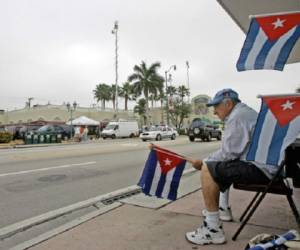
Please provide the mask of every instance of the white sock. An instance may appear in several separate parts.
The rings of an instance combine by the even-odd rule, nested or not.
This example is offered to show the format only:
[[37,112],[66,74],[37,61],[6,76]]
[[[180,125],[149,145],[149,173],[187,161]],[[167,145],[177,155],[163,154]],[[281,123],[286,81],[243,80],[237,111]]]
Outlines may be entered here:
[[215,228],[219,226],[219,221],[220,223],[219,216],[219,211],[212,212],[208,212],[208,210],[205,218],[205,222],[206,221],[209,227],[211,227]]
[[230,208],[229,207],[229,189],[228,189],[224,192],[220,192],[219,201],[219,206],[223,208],[224,209]]

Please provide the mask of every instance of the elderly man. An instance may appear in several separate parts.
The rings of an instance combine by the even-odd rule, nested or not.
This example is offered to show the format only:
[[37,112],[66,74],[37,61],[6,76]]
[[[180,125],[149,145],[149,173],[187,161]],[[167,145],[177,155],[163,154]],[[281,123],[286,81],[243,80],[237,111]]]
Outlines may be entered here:
[[214,112],[225,124],[224,137],[220,149],[210,155],[207,159],[201,160],[190,159],[188,160],[197,170],[202,170],[201,179],[203,196],[206,209],[202,211],[205,218],[202,225],[195,231],[186,233],[187,240],[195,244],[201,245],[208,244],[221,244],[226,241],[224,232],[222,226],[221,220],[229,221],[232,220],[231,210],[228,204],[229,187],[233,182],[246,183],[267,183],[274,173],[270,171],[275,169],[264,165],[246,161],[246,156],[250,141],[257,117],[257,112],[245,104],[241,102],[237,92],[231,89],[224,89],[216,93],[215,97],[206,105],[214,107]]

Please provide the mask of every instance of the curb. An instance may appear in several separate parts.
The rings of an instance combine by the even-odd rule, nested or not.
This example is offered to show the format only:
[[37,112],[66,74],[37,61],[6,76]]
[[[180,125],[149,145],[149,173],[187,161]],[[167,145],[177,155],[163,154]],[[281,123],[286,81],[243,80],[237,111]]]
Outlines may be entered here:
[[[121,189],[102,195],[97,196],[84,201],[83,201],[55,210],[18,222],[14,224],[12,224],[0,229],[0,240],[7,238],[19,232],[24,231],[36,225],[38,225],[61,216],[72,212],[77,210],[91,206],[97,203],[101,202],[105,205],[109,205],[112,204],[120,199],[134,195],[140,192],[140,187],[136,185],[133,185],[128,187]],[[194,169],[189,169],[184,171],[183,176],[198,171]]]
[[34,238],[30,240],[24,242],[12,248],[9,249],[11,250],[20,250],[27,249],[36,245],[40,243],[56,236],[79,225],[96,217],[103,214],[108,212],[122,205],[122,204],[117,202],[112,204],[99,209],[99,210],[95,211],[83,216],[76,219],[59,227],[49,231]]

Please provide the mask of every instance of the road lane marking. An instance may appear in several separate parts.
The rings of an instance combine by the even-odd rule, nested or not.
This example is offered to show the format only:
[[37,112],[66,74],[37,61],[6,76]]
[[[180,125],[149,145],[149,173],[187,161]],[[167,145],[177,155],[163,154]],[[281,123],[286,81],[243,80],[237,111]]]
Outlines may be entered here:
[[128,147],[136,147],[140,144],[132,143],[124,143],[122,144],[121,145],[121,146]]
[[97,162],[93,161],[92,162],[78,163],[64,165],[51,167],[38,169],[28,170],[16,172],[12,172],[8,173],[0,174],[0,177],[10,176],[15,175],[26,174],[35,172],[39,172],[51,170],[56,169],[67,168],[79,166],[84,166],[91,165],[96,163]]

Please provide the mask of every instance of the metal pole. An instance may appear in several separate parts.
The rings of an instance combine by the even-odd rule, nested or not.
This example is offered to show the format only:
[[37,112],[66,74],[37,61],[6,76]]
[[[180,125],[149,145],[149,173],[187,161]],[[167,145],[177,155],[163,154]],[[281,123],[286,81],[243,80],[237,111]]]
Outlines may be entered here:
[[169,103],[168,96],[168,92],[167,77],[167,73],[169,72],[165,71],[165,76],[166,90],[166,105],[167,119],[167,125],[169,125],[169,105],[168,101]]
[[112,32],[114,35],[115,33],[115,88],[116,86],[115,93],[115,108],[117,113],[118,111],[118,21],[115,21],[114,28]]
[[74,138],[73,137],[72,131],[73,129],[72,118],[73,120],[72,115],[73,111],[71,107],[70,109],[71,123],[71,138],[70,139]]
[[190,94],[189,79],[189,63],[190,62],[186,61],[187,73],[187,87],[189,91],[188,98],[188,104],[190,104]]
[[170,73],[171,68],[172,69],[176,70],[176,65],[172,65],[169,69],[165,71],[165,75],[166,89],[166,98],[167,104],[166,102],[167,117],[167,125],[169,125],[169,107],[168,92],[167,94],[168,90],[168,86],[167,81],[168,83],[167,75],[169,71]]

